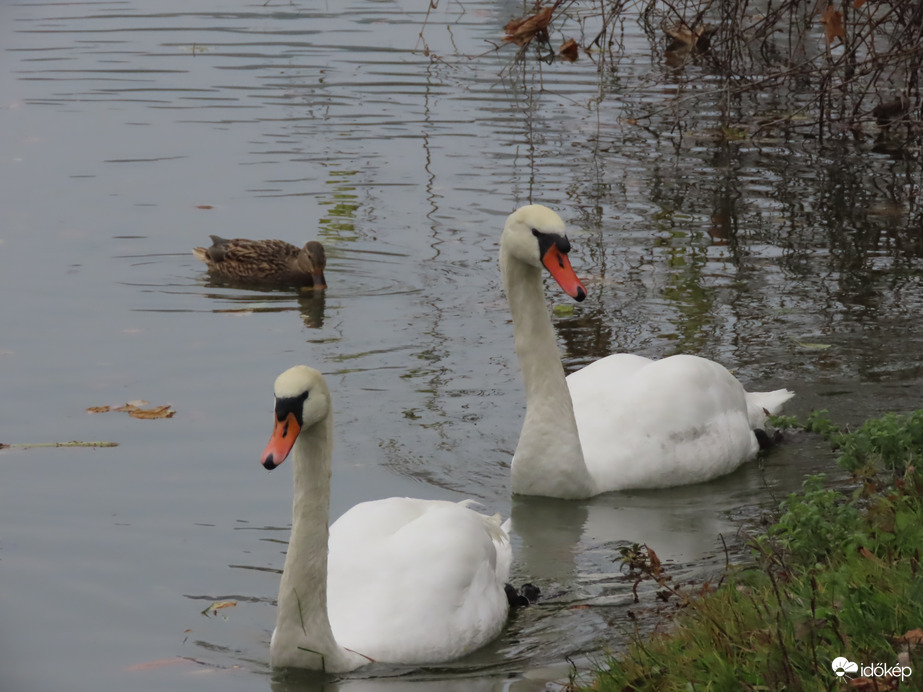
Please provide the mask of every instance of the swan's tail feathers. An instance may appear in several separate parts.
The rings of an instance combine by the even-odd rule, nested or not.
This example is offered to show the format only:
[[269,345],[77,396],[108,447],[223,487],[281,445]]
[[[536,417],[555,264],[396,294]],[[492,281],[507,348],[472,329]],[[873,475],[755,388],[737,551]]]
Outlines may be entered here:
[[501,515],[499,513],[489,517],[484,516],[484,523],[491,538],[494,542],[500,544],[509,543],[509,537],[508,532],[504,527]]
[[491,516],[484,515],[474,509],[475,507],[483,509],[484,505],[477,501],[472,499],[467,499],[457,503],[463,506],[474,511],[480,516],[489,535],[497,543],[508,543],[511,524],[511,517],[504,522],[502,518],[501,514],[497,513]]
[[768,392],[747,392],[746,394],[750,426],[754,429],[763,427],[768,416],[777,414],[785,403],[795,395],[793,391],[786,389],[781,389]]

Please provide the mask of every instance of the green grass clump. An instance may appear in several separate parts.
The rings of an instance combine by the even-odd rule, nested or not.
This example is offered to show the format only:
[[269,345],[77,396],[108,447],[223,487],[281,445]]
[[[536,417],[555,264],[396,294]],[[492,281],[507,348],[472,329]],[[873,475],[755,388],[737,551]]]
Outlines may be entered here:
[[[923,453],[923,410],[907,416],[888,415],[868,422],[854,432],[843,432],[818,414],[808,423],[838,447],[840,465],[854,473],[858,484],[850,494],[825,487],[823,475],[806,478],[801,492],[790,495],[781,505],[778,519],[761,535],[749,541],[753,563],[729,571],[720,589],[703,597],[680,600],[685,606],[668,632],[636,639],[624,654],[609,661],[607,670],[599,671],[590,689],[606,691],[657,690],[662,692],[704,690],[750,690],[923,689],[923,571],[919,562],[923,544],[923,473],[917,469],[918,456]],[[879,676],[863,682],[860,672],[837,678],[830,663],[840,656],[859,663],[908,666],[909,677]]]

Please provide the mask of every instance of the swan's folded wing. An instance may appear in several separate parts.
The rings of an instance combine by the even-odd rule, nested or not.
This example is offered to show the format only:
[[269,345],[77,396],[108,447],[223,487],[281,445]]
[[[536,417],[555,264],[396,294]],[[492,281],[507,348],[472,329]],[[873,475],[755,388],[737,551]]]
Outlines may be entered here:
[[[495,542],[494,537],[502,534],[499,522],[451,502],[394,498],[361,504],[348,511],[331,527],[328,563],[328,608],[333,632],[340,644],[375,659],[412,663],[456,658],[484,645],[498,634],[506,619],[507,604],[503,586],[506,578],[498,576],[498,545],[509,547],[509,542]],[[503,554],[499,562],[509,564],[510,558]]]
[[727,473],[756,454],[759,446],[750,429],[746,394],[741,384],[720,364],[696,356],[678,355],[645,364],[635,356],[619,354],[599,360],[570,376],[568,381],[585,461],[601,492],[622,489],[667,487],[705,481]]

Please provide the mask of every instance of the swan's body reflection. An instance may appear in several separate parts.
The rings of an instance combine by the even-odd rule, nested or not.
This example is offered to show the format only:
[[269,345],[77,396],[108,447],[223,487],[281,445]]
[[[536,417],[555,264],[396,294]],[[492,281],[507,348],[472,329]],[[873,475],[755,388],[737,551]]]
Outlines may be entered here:
[[635,543],[649,545],[663,562],[681,565],[696,565],[721,551],[721,535],[735,534],[739,527],[727,514],[745,503],[764,483],[758,467],[753,463],[731,475],[704,484],[657,490],[607,493],[584,501],[572,501],[514,495],[511,512],[518,573],[549,583],[561,585],[569,594],[566,600],[591,598],[607,594],[630,596],[630,585],[619,579],[622,573],[618,547]]

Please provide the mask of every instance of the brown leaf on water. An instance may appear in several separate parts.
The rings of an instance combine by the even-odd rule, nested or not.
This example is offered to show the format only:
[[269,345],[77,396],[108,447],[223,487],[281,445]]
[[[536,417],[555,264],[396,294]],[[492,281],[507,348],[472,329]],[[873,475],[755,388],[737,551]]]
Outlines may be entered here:
[[858,9],[862,7],[865,3],[865,0],[854,0],[853,5],[854,8]]
[[87,411],[93,413],[100,413],[109,411],[124,412],[128,413],[131,417],[139,419],[153,419],[172,418],[176,413],[170,405],[166,405],[149,408],[141,408],[149,402],[142,400],[135,400],[118,407],[111,408],[107,406],[93,407],[88,408]]
[[210,210],[214,208],[212,205],[202,204],[204,205],[197,205],[196,209],[205,210]]
[[201,613],[202,614],[208,616],[209,614],[214,615],[220,610],[237,606],[237,601],[217,601],[208,605]]
[[842,13],[834,9],[832,4],[827,6],[827,8],[820,21],[825,25],[825,37],[828,45],[832,43],[834,39],[839,38],[845,42],[845,31]]
[[563,43],[558,52],[567,61],[574,62],[579,58],[579,49],[578,45],[574,39],[569,39]]
[[129,416],[139,419],[153,419],[172,418],[176,413],[169,404],[149,409],[137,409],[128,411]]
[[538,33],[546,31],[552,17],[553,8],[549,6],[541,8],[534,14],[530,16],[518,19],[511,20],[506,24],[504,28],[506,35],[503,40],[506,42],[512,42],[520,46],[528,44]]

